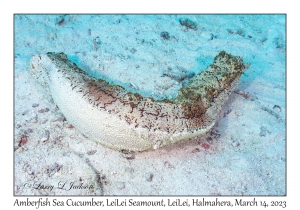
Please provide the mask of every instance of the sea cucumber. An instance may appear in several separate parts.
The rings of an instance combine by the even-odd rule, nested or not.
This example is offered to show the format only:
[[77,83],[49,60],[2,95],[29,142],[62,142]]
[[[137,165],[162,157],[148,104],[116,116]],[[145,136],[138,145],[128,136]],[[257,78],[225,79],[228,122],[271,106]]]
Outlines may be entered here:
[[197,74],[187,85],[180,89],[176,98],[172,100],[155,100],[149,97],[144,97],[137,93],[130,92],[120,86],[110,84],[102,79],[95,79],[79,68],[75,64],[68,60],[64,53],[54,53],[50,52],[42,55],[35,55],[31,60],[31,71],[35,77],[39,78],[40,82],[46,85],[48,89],[51,93],[54,101],[69,122],[77,129],[89,138],[104,145],[117,150],[140,151],[154,149],[203,134],[209,131],[213,126],[220,111],[222,106],[237,83],[245,68],[241,57],[229,55],[225,51],[221,51],[215,58],[213,63],[204,71]]

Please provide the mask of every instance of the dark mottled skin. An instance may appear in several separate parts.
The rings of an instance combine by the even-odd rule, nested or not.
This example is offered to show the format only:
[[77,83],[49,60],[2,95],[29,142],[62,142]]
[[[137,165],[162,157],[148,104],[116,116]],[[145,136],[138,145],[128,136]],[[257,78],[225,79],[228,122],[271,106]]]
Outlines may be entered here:
[[194,77],[186,87],[180,89],[176,98],[172,100],[168,100],[156,101],[152,98],[143,97],[136,93],[132,93],[119,86],[112,85],[103,80],[92,78],[67,59],[66,55],[62,53],[46,53],[59,69],[64,77],[71,81],[72,90],[78,92],[89,103],[98,109],[117,116],[122,120],[135,127],[139,127],[149,129],[149,131],[154,131],[158,130],[172,133],[184,131],[192,132],[212,124],[215,120],[222,106],[243,72],[245,67],[241,59],[230,55],[223,51],[215,57],[214,62],[205,71],[201,72]]

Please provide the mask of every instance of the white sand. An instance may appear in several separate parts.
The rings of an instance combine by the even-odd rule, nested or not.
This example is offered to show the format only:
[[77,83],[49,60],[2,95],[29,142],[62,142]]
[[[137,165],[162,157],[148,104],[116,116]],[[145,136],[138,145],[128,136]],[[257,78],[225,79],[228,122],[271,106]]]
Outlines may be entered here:
[[[192,16],[161,16],[157,15],[144,17],[132,16],[79,16],[73,15],[65,16],[62,25],[54,24],[63,19],[59,15],[49,16],[40,15],[36,16],[15,15],[15,187],[15,195],[246,195],[286,195],[286,171],[285,76],[285,16],[230,16],[222,15]],[[48,94],[33,80],[29,72],[29,60],[32,55],[50,51],[63,52],[80,67],[90,73],[125,87],[146,96],[151,96],[157,99],[173,97],[184,82],[179,82],[170,77],[161,77],[170,66],[174,75],[194,73],[204,70],[212,61],[214,56],[221,50],[241,56],[250,67],[242,77],[236,89],[224,107],[214,131],[208,135],[157,150],[131,154],[125,154],[102,146],[84,137],[65,121]],[[58,182],[67,182],[66,187],[72,182],[94,185],[93,189],[81,189],[64,190],[58,189]],[[198,30],[186,30],[179,22],[179,18],[188,18],[198,24]],[[24,183],[35,183],[36,188],[40,182],[45,186],[54,185],[53,189],[35,189]],[[165,40],[159,36],[162,31],[168,31],[171,39]],[[50,134],[49,139],[45,138],[46,129]],[[21,146],[20,141],[22,137],[26,137]]]

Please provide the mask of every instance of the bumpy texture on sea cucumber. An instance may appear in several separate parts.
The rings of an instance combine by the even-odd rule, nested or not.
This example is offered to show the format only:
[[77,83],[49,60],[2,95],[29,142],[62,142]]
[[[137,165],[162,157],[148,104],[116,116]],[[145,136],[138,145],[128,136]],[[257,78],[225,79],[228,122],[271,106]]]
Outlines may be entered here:
[[172,100],[167,100],[157,101],[152,98],[148,98],[144,97],[139,94],[130,92],[120,86],[112,85],[105,81],[100,79],[95,79],[80,69],[75,64],[68,60],[66,55],[62,53],[48,53],[45,55],[37,55],[32,58],[31,63],[31,71],[39,80],[43,84],[45,84],[50,91],[55,102],[65,116],[68,121],[89,138],[114,149],[134,151],[141,151],[156,148],[203,134],[210,130],[214,124],[223,104],[226,102],[230,93],[238,81],[245,68],[241,58],[233,56],[222,51],[215,58],[213,63],[206,70],[201,72],[194,77],[187,86],[180,89],[176,98]]

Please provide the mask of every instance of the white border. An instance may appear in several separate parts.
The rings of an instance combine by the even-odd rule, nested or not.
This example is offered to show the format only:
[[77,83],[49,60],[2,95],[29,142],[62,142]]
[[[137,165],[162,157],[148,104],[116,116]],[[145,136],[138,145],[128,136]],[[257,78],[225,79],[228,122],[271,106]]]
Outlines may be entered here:
[[[286,209],[294,209],[298,206],[299,176],[299,138],[297,134],[300,105],[298,101],[299,93],[299,85],[300,71],[298,63],[299,39],[300,35],[299,30],[299,24],[300,16],[296,8],[299,8],[297,4],[292,2],[268,0],[260,1],[250,0],[244,1],[240,0],[228,1],[221,0],[205,1],[187,0],[174,2],[170,0],[166,1],[158,0],[144,1],[140,0],[130,1],[118,1],[114,0],[104,1],[94,1],[86,0],[81,2],[77,1],[71,1],[53,0],[49,1],[31,0],[27,1],[23,0],[11,1],[0,2],[1,40],[1,71],[1,94],[0,92],[1,100],[1,140],[2,144],[0,152],[1,156],[1,180],[0,184],[1,196],[0,206],[12,207],[16,197],[13,197],[13,14],[16,13],[287,13],[287,75],[287,117],[288,121],[287,136],[288,148],[287,163],[288,169],[287,184],[287,197],[264,197],[264,200],[287,200],[288,205]],[[147,199],[151,199],[155,197],[148,198]],[[230,200],[234,198],[229,197]]]

